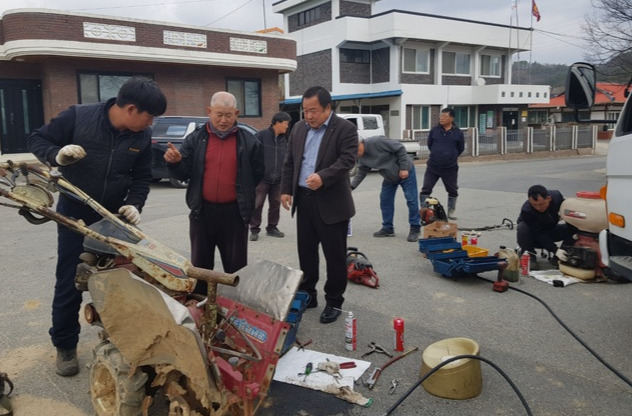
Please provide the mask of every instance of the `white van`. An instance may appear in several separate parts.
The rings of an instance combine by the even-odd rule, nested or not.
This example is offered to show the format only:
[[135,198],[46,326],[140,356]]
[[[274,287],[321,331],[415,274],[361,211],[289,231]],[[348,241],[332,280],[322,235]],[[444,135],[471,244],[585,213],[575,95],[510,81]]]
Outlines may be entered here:
[[[347,119],[356,125],[358,129],[358,133],[360,136],[365,138],[379,135],[386,136],[382,116],[377,114],[337,114],[339,117]],[[421,149],[418,141],[404,141],[393,138],[404,145],[408,154],[410,154],[414,159],[419,158]]]
[[[632,154],[632,102],[629,94],[630,84],[629,82],[626,93],[627,100],[617,121],[613,135],[608,147],[606,166],[607,185],[600,192],[606,201],[608,228],[599,233],[599,246],[602,263],[612,271],[628,280],[632,281],[632,164],[629,159]],[[565,97],[567,106],[575,110],[575,117],[578,122],[599,124],[612,123],[612,120],[580,120],[578,110],[590,109],[594,103],[597,84],[595,66],[585,63],[576,63],[570,66],[567,82]]]

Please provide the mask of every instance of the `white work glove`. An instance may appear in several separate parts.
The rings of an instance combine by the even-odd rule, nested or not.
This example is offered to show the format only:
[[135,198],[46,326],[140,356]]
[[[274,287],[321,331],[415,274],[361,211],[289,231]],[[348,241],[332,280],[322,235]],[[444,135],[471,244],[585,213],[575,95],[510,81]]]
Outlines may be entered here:
[[567,262],[568,260],[568,253],[564,250],[560,248],[556,250],[555,255],[558,259],[564,262]]
[[131,205],[125,205],[120,207],[118,213],[125,217],[127,221],[133,225],[137,225],[140,221],[140,214],[138,210],[135,206]]
[[86,156],[86,152],[81,146],[77,145],[67,145],[62,147],[56,156],[55,161],[60,166],[66,166],[76,162]]

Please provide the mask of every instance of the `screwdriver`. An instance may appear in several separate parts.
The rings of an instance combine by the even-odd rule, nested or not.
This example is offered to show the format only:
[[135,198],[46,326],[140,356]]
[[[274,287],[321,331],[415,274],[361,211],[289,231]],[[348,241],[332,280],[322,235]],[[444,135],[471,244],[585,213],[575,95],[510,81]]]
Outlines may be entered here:
[[303,375],[304,373],[304,382],[305,382],[307,377],[311,372],[313,368],[313,366],[312,362],[310,362],[306,365]]

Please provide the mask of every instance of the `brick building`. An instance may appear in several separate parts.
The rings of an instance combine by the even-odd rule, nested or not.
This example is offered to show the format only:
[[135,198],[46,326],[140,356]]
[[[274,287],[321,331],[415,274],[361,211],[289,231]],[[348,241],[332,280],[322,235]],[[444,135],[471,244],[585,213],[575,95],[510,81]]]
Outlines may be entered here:
[[160,22],[42,9],[18,9],[7,11],[0,17],[0,150],[3,154],[25,152],[26,136],[71,104],[102,101],[116,94],[120,85],[131,76],[142,75],[156,80],[168,99],[167,115],[203,116],[211,96],[215,91],[226,90],[237,96],[241,121],[261,129],[267,126],[273,114],[278,111],[279,92],[279,75],[296,69],[296,41],[282,35],[220,30]]

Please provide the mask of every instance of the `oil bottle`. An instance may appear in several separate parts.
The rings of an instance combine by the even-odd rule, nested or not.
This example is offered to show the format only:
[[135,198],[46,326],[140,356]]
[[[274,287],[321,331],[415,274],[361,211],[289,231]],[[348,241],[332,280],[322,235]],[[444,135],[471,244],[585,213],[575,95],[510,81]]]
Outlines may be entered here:
[[519,261],[518,256],[515,250],[506,248],[507,247],[501,244],[498,254],[499,258],[507,260],[507,267],[504,272],[504,280],[511,282],[517,282],[519,279]]

